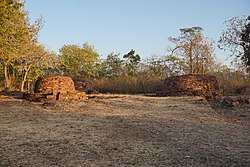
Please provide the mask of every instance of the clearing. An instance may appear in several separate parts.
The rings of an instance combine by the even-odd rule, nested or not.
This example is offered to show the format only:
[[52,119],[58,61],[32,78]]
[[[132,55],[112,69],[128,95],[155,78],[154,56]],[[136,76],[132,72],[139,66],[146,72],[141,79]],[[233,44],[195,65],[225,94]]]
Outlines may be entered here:
[[85,101],[58,102],[44,106],[40,104],[4,96],[0,97],[0,167],[9,166],[70,166],[75,167],[88,166],[92,167],[99,166],[122,166],[126,167],[131,166],[210,166],[250,166],[250,105],[236,108],[226,109],[221,108],[216,109],[200,97],[151,97],[135,95],[102,95]]

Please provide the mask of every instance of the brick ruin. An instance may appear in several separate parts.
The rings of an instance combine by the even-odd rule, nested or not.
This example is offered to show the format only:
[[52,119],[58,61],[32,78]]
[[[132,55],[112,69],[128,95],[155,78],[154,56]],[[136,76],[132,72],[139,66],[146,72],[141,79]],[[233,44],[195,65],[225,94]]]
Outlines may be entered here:
[[84,92],[76,91],[73,80],[69,77],[56,75],[54,76],[50,76],[40,77],[35,83],[34,93],[29,94],[26,98],[29,100],[33,101],[52,100],[82,100],[86,99],[86,93]]
[[74,80],[75,89],[78,91],[82,92],[86,92],[88,94],[96,94],[98,93],[95,89],[94,91],[93,84],[93,83],[88,81]]
[[165,79],[164,84],[163,90],[157,92],[158,97],[159,96],[199,96],[210,97],[219,95],[221,92],[219,89],[219,85],[217,80],[215,76],[208,75],[202,74],[192,74],[194,75],[189,74],[191,75],[186,75],[169,77]]

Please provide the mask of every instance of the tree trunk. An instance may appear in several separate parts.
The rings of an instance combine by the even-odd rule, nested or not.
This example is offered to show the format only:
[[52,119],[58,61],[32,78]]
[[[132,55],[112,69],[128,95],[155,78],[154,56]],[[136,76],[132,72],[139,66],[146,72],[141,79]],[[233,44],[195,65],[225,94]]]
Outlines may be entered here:
[[189,73],[192,74],[193,74],[193,60],[192,49],[192,45],[191,43],[189,54],[189,63],[190,69]]
[[20,92],[24,92],[24,90],[25,80],[22,79],[20,88]]
[[24,88],[25,84],[28,74],[28,73],[30,69],[31,65],[29,65],[27,69],[24,69],[24,70],[23,74],[24,72],[22,79],[20,88],[20,92],[24,92]]
[[8,64],[6,61],[4,64],[4,74],[5,82],[4,80],[5,85],[5,89],[10,89],[11,87],[11,78],[9,77],[8,70]]

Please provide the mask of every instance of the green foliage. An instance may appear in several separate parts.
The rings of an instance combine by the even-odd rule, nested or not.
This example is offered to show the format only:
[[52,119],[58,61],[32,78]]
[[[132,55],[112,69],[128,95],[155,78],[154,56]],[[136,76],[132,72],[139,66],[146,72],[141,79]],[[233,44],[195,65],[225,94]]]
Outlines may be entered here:
[[78,77],[91,78],[97,76],[96,71],[96,64],[99,56],[97,52],[93,49],[95,48],[86,43],[82,45],[84,46],[70,45],[65,45],[59,50],[60,52],[59,59],[60,69],[63,73],[64,75],[68,75],[70,76],[80,78]]
[[53,61],[48,55],[52,55],[46,51],[44,47],[38,44],[38,36],[39,32],[43,26],[43,22],[42,18],[36,20],[34,24],[30,24],[28,15],[24,8],[25,3],[18,0],[2,0],[0,3],[0,62],[2,69],[1,73],[4,79],[5,83],[5,88],[19,87],[22,92],[26,82],[30,81],[35,79],[37,75],[41,75],[43,70],[48,67],[49,67],[48,63]]
[[106,76],[109,77],[117,77],[122,75],[123,71],[123,66],[122,68],[123,62],[119,57],[119,54],[111,53],[107,56],[107,57],[105,61],[106,69]]
[[[25,3],[18,0],[0,0],[0,80],[4,81],[4,85],[1,81],[0,85],[9,88],[13,87],[18,88],[22,91],[29,89],[36,79],[41,75],[61,74],[70,76],[74,79],[92,80],[96,89],[101,92],[106,93],[154,93],[162,87],[163,81],[166,77],[191,73],[208,73],[217,76],[221,88],[227,93],[234,93],[236,89],[243,87],[250,87],[249,75],[239,70],[233,70],[216,63],[213,53],[214,49],[214,45],[213,41],[207,38],[202,34],[203,30],[201,27],[193,27],[180,29],[180,36],[175,38],[171,37],[169,39],[175,46],[171,54],[161,57],[152,57],[143,62],[138,54],[133,49],[123,56],[123,59],[119,58],[120,54],[110,53],[106,59],[99,59],[99,55],[92,45],[85,43],[81,46],[75,45],[63,45],[60,50],[60,54],[56,55],[46,50],[44,46],[38,43],[38,35],[43,26],[43,22],[42,18],[36,20],[34,24],[30,24],[28,15],[24,8]],[[246,18],[238,18],[236,17],[228,21],[228,29],[224,31],[220,41],[220,48],[230,48],[235,59],[250,70],[250,44],[249,40],[250,25],[249,21],[250,17]]]
[[136,72],[139,62],[140,64],[141,59],[139,55],[134,53],[136,52],[132,49],[132,50],[123,56],[123,57],[125,60],[125,66],[127,70],[128,74],[128,75],[133,76],[137,75],[136,74]]
[[182,58],[178,57],[174,55],[168,55],[166,56],[165,56],[163,60],[164,60],[165,63],[168,68],[169,72],[168,77],[171,76],[181,75],[184,74],[184,71],[186,67],[185,60]]
[[152,57],[147,59],[146,63],[145,63],[149,69],[150,70],[157,76],[163,79],[170,76],[180,75],[183,74],[184,66],[185,68],[185,61],[182,59],[174,55],[167,55],[163,57],[152,56],[154,57]]
[[227,21],[226,20],[227,28],[225,31],[223,31],[221,36],[219,42],[220,43],[219,48],[224,50],[228,49],[232,52],[230,56],[234,57],[234,59],[231,63],[238,65],[242,65],[246,67],[246,70],[250,72],[250,16],[247,17],[234,17]]
[[20,91],[24,91],[25,82],[28,81],[28,83],[30,83],[35,82],[38,77],[45,74],[46,70],[49,68],[53,68],[54,66],[55,58],[56,58],[55,54],[46,50],[44,46],[35,44],[36,45],[29,45],[29,51],[25,51],[25,54],[21,56],[18,62],[20,62],[21,74],[21,80]]
[[27,38],[29,35],[29,31],[27,28],[28,25],[27,22],[28,21],[27,14],[24,10],[24,3],[17,1],[1,0],[0,3],[0,61],[3,67],[4,72],[5,87],[10,88],[11,86],[14,75],[13,73],[14,69],[13,66],[14,62],[18,57],[21,46],[20,44],[27,40]]
[[184,73],[185,66],[186,66],[185,62],[183,58],[180,58],[174,55],[166,55],[166,56],[158,58],[156,57],[149,59],[147,63],[148,63],[150,69],[158,76],[162,78],[167,78],[165,77],[180,75]]

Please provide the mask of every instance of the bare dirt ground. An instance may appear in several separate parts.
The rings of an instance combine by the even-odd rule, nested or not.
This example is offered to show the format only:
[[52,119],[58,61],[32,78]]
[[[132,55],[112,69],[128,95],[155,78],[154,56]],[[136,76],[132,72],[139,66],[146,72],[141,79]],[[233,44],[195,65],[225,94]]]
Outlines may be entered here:
[[123,166],[165,166],[229,166],[250,167],[250,106],[245,106],[231,109],[213,108],[205,101],[198,97],[181,98],[167,97],[152,97],[129,95],[102,95],[99,97],[80,102],[75,101],[67,102],[58,102],[54,105],[43,106],[39,103],[35,103],[3,96],[0,99],[0,167],[9,166],[48,166],[52,167],[63,166],[81,167],[82,166],[90,167]]

